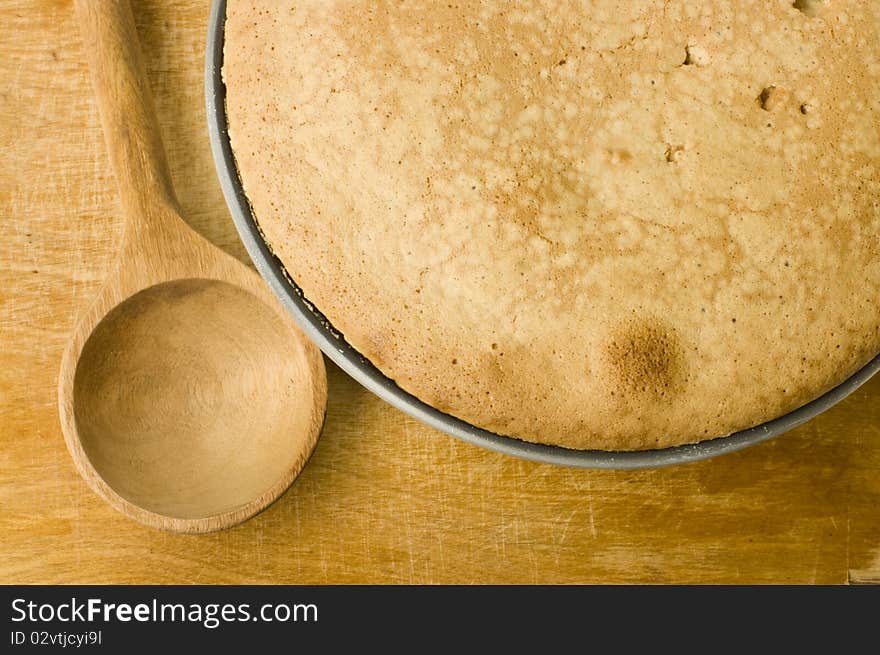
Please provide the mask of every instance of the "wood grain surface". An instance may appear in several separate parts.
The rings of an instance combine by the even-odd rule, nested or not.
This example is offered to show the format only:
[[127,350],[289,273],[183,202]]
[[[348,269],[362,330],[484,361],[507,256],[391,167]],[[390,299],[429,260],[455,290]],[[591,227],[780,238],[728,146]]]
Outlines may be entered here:
[[[800,429],[747,451],[710,461],[671,469],[636,472],[580,471],[518,461],[464,444],[426,427],[387,406],[330,365],[328,414],[325,428],[311,462],[289,492],[265,512],[233,530],[204,536],[173,535],[146,528],[125,518],[94,495],[77,474],[64,445],[57,413],[56,384],[61,354],[78,314],[93,299],[119,248],[123,221],[93,98],[81,42],[70,3],[62,0],[0,0],[0,202],[3,224],[0,253],[0,583],[207,583],[744,582],[880,583],[880,378],[876,378],[851,398]],[[246,261],[216,181],[205,126],[202,77],[208,2],[133,1],[173,178],[184,213],[196,230],[237,258]]]

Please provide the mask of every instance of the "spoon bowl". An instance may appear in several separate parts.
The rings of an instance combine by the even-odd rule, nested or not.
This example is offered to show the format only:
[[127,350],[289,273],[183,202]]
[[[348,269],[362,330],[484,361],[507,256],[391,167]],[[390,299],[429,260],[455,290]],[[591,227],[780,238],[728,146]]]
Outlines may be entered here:
[[308,388],[309,364],[305,352],[290,339],[288,326],[261,300],[234,285],[214,280],[186,279],[160,284],[139,292],[112,309],[93,330],[81,352],[73,381],[74,415],[83,452],[97,475],[122,499],[153,514],[180,519],[203,519],[243,507],[273,491],[274,484],[289,483],[290,459],[305,451],[298,426],[309,424],[313,399],[301,389]]

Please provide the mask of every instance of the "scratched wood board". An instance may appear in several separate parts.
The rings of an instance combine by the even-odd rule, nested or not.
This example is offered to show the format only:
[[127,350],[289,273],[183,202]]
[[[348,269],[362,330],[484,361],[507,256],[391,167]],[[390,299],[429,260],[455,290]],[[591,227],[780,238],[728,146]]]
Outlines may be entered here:
[[[78,477],[65,448],[57,415],[56,382],[61,351],[79,313],[95,294],[114,257],[123,226],[71,5],[63,0],[0,0],[0,205],[4,229],[0,242],[0,559],[0,583],[520,583],[727,582],[880,583],[880,377],[845,402],[794,432],[738,454],[677,468],[635,472],[571,470],[516,460],[467,445],[422,425],[372,396],[330,365],[330,399],[325,429],[311,462],[291,490],[266,512],[231,531],[198,537],[161,533],[132,523],[101,502]],[[195,228],[219,246],[246,262],[216,180],[204,121],[203,64],[208,2],[133,1],[172,170],[183,210]]]

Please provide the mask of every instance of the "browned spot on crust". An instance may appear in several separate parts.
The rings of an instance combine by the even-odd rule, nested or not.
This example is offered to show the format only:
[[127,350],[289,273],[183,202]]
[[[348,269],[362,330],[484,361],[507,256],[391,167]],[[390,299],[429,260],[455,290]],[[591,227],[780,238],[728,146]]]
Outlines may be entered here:
[[684,380],[684,359],[682,349],[675,333],[654,319],[637,318],[625,322],[612,331],[604,346],[603,357],[611,388],[627,396],[650,396],[657,400],[678,393]]

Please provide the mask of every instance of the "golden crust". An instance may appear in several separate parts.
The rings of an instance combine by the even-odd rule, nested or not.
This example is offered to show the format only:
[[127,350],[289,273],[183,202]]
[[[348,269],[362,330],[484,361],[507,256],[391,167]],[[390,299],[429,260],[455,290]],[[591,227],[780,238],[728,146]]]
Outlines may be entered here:
[[736,0],[708,3],[668,0],[469,2],[322,0],[279,2],[234,0],[229,3],[224,68],[230,136],[245,190],[267,240],[297,284],[351,344],[402,387],[435,407],[497,433],[574,448],[645,449],[699,441],[756,425],[800,406],[838,384],[880,351],[880,5],[872,0]]

